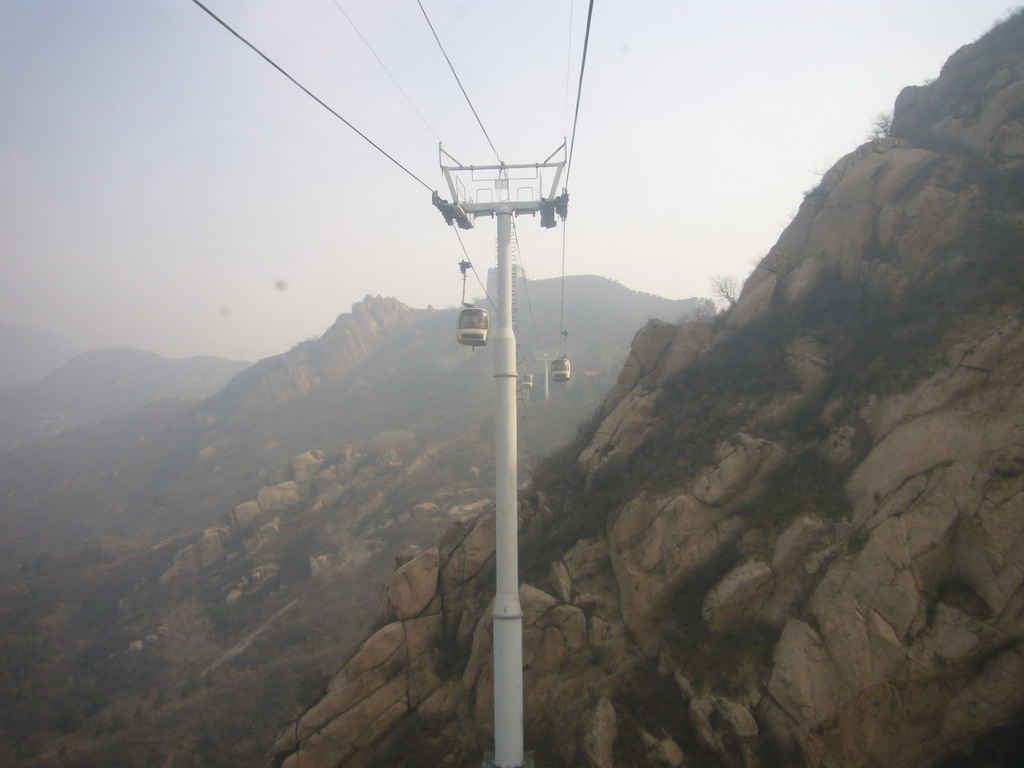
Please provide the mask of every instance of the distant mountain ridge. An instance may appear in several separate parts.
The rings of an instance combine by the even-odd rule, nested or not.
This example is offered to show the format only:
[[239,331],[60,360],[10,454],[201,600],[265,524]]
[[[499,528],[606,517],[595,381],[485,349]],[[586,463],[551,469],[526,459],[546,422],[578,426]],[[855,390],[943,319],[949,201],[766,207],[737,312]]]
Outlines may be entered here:
[[69,428],[133,410],[163,397],[203,399],[217,391],[236,374],[249,367],[251,363],[204,356],[181,359],[168,359],[154,353],[131,349],[109,349],[81,353],[33,384],[0,390],[0,450],[8,450],[24,442],[64,431]]
[[[454,341],[458,310],[414,309],[395,299],[368,295],[340,317],[323,335],[241,370],[204,401],[160,408],[161,422],[124,413],[109,423],[86,425],[7,453],[0,469],[0,489],[12,495],[4,514],[25,521],[19,528],[39,548],[49,535],[55,548],[99,532],[141,533],[140,520],[152,535],[176,534],[203,525],[297,455],[314,447],[329,451],[364,443],[389,430],[404,430],[438,442],[491,429],[490,402],[493,395],[492,356],[486,349],[476,353]],[[576,423],[598,404],[612,382],[637,328],[652,317],[674,319],[696,306],[697,299],[673,301],[634,292],[608,279],[573,275],[564,281],[572,302],[570,348],[576,374],[570,388],[560,387],[555,394],[573,393],[545,405],[539,389],[524,407],[521,440],[524,455],[538,456],[569,438]],[[136,401],[149,403],[168,379],[167,365],[181,364],[181,383],[194,385],[207,381],[199,373],[211,360],[168,361],[143,353],[114,350],[82,356],[39,384],[40,396],[69,403],[86,381],[96,381],[96,391],[67,420],[111,409],[118,393],[133,381],[150,385]],[[531,286],[532,308],[519,298],[521,371],[540,373],[541,365],[532,361],[534,324],[557,339],[561,283],[545,280]],[[89,434],[106,444],[129,445],[134,429],[141,429],[135,451],[88,452]],[[59,514],[75,524],[58,528],[44,522]],[[1,560],[23,546],[8,539]],[[88,473],[76,472],[77,456],[87,459]],[[227,375],[232,365],[221,360],[213,367]],[[164,501],[155,514],[149,500],[156,495]],[[65,479],[58,485],[47,481],[58,474]],[[104,366],[117,360],[124,366]]]

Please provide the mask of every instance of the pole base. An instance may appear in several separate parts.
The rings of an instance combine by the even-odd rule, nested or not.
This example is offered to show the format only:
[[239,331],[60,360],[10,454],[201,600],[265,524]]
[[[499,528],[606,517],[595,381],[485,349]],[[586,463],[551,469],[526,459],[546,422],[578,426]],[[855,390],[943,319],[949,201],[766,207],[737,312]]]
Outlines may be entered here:
[[528,752],[524,755],[523,762],[518,766],[500,766],[493,762],[494,758],[494,753],[486,753],[482,764],[482,768],[535,768],[533,758],[533,752]]

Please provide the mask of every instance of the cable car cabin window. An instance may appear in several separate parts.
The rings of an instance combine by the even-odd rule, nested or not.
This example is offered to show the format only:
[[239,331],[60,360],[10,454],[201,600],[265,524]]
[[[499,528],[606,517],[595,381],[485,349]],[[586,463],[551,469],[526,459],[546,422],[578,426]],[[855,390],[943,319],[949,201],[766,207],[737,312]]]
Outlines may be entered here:
[[459,316],[457,331],[457,339],[460,344],[471,346],[483,346],[487,344],[488,330],[488,316],[485,309],[472,307],[462,309]]
[[568,381],[570,378],[570,373],[571,367],[568,358],[563,357],[552,361],[551,366],[551,373],[554,381]]

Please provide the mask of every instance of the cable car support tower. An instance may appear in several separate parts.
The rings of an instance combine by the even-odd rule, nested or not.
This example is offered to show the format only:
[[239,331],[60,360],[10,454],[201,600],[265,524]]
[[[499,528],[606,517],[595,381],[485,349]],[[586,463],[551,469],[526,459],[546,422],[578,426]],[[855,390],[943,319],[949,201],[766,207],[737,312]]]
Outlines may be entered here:
[[[439,147],[441,169],[451,195],[450,203],[434,191],[433,202],[449,225],[454,224],[463,229],[473,228],[475,219],[483,215],[497,219],[497,319],[492,336],[495,342],[496,446],[496,592],[493,613],[494,706],[495,748],[493,757],[484,762],[485,768],[527,768],[531,763],[524,760],[523,734],[522,615],[519,597],[518,544],[516,380],[516,342],[512,324],[511,217],[540,212],[542,228],[556,227],[556,216],[566,219],[568,194],[563,190],[557,195],[565,164],[565,142],[542,163],[465,166]],[[551,160],[561,154],[562,160]]]

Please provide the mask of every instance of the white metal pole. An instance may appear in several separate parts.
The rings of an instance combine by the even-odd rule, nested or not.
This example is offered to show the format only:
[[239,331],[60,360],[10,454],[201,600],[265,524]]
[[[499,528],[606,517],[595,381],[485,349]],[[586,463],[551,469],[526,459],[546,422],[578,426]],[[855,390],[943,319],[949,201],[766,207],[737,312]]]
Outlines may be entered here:
[[494,706],[495,744],[494,765],[503,768],[517,768],[523,765],[522,615],[518,587],[517,433],[515,386],[516,381],[515,338],[511,323],[511,208],[499,207],[497,213],[497,267],[498,321],[495,333],[496,445],[496,593],[493,615]]

